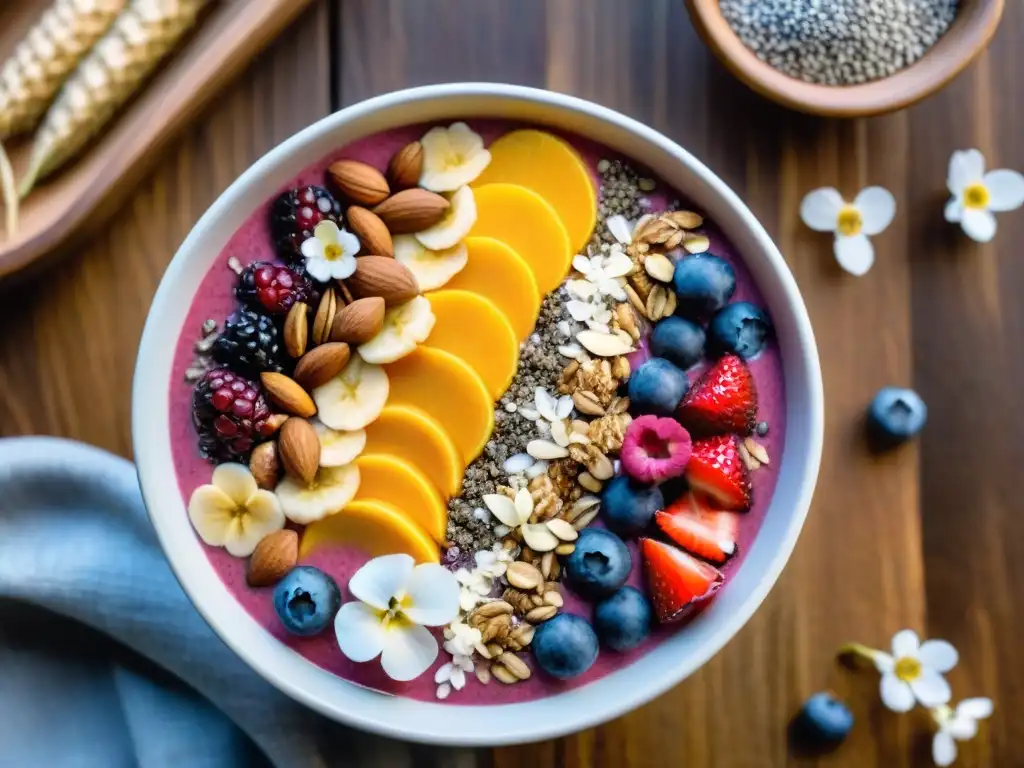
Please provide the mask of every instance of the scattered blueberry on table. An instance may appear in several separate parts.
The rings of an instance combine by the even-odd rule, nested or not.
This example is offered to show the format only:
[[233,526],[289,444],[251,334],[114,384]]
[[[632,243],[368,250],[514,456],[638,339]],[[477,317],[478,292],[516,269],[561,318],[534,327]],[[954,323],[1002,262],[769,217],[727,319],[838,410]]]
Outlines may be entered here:
[[583,597],[595,599],[610,595],[624,585],[632,568],[632,559],[629,551],[622,539],[607,530],[596,528],[584,528],[575,543],[575,549],[568,557],[565,563],[566,579],[570,586]]
[[706,253],[696,255],[679,260],[676,264],[673,279],[673,284],[677,297],[677,313],[681,316],[699,320],[706,319],[726,305],[736,290],[736,275],[731,265],[719,257]]
[[701,326],[689,320],[676,316],[670,316],[659,321],[652,331],[650,338],[650,350],[654,356],[665,359],[685,371],[700,362],[704,357],[705,331]]
[[594,630],[586,620],[573,614],[562,613],[542,624],[537,629],[531,645],[536,663],[546,673],[556,678],[564,680],[576,677],[584,673],[592,666],[598,655],[598,638]]
[[285,628],[291,633],[302,636],[310,636],[318,634],[330,624],[341,605],[341,596],[340,591],[334,579],[319,569],[311,566],[298,566],[288,573],[275,589],[273,599],[275,610]]
[[708,352],[715,356],[719,356],[730,353],[738,355],[747,361],[754,358],[764,349],[771,327],[770,320],[762,309],[748,302],[736,302],[726,306],[715,314],[708,328],[707,337]]
[[829,692],[820,692],[811,696],[804,704],[794,721],[795,734],[813,745],[834,747],[844,740],[854,725],[854,716],[847,706]]
[[628,391],[631,407],[638,412],[667,416],[672,414],[689,388],[689,382],[686,375],[681,369],[665,359],[653,357],[642,364],[629,378]]
[[654,621],[654,613],[650,602],[641,591],[631,586],[625,586],[596,605],[594,612],[594,627],[602,644],[613,650],[625,651],[636,647],[649,635]]
[[927,421],[927,406],[917,393],[910,389],[893,387],[883,387],[875,396],[870,405],[868,415],[868,424],[870,435],[883,447],[891,447],[906,442],[920,433]]
[[655,512],[665,507],[664,497],[659,487],[638,482],[623,473],[609,480],[601,492],[601,515],[608,527],[617,532],[627,536],[642,532],[652,522]]

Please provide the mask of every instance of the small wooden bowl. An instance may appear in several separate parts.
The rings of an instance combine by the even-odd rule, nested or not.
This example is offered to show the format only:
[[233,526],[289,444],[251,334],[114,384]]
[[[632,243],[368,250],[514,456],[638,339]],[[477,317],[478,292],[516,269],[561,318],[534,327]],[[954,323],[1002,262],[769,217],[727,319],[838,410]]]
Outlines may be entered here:
[[958,15],[945,35],[917,62],[892,76],[861,85],[849,86],[827,86],[808,83],[791,77],[763,62],[740,40],[721,13],[719,0],[685,0],[692,22],[702,38],[731,72],[757,92],[790,108],[813,114],[837,117],[859,117],[895,111],[918,101],[941,89],[983,51],[995,32],[1003,11],[1005,0],[962,0]]

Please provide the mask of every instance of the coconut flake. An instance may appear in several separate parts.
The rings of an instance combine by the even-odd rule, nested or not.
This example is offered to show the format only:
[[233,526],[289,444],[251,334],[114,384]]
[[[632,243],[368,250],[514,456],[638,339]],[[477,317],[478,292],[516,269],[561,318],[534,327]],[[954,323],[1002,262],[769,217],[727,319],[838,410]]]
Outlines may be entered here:
[[533,457],[526,453],[519,453],[510,457],[504,462],[503,467],[504,471],[508,474],[517,474],[526,470],[534,463]]
[[605,223],[610,234],[620,243],[624,245],[630,245],[632,242],[632,227],[626,218],[621,215],[615,215],[608,218]]
[[544,460],[538,460],[529,467],[525,472],[526,477],[530,479],[541,476],[547,472],[549,465],[548,461]]
[[574,407],[574,403],[571,396],[567,395],[563,395],[558,399],[556,411],[559,419],[565,419],[570,415]]
[[549,421],[553,421],[557,420],[557,403],[555,398],[542,387],[535,388],[535,406],[540,416]]

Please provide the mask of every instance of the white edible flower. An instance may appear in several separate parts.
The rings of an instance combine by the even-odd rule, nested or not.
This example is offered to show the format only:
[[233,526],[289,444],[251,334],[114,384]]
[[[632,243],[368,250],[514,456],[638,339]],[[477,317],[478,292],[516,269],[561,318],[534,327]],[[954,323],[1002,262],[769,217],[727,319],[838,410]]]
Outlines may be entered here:
[[968,741],[978,733],[978,721],[989,718],[993,711],[993,703],[989,698],[979,697],[962,700],[954,709],[946,705],[932,709],[932,715],[939,729],[933,738],[932,749],[933,761],[939,766],[950,766],[956,759],[958,750],[955,741]]
[[892,638],[892,655],[879,651],[871,651],[870,656],[876,667],[882,675],[880,687],[881,698],[886,707],[896,712],[906,712],[912,709],[916,701],[929,708],[946,704],[951,696],[950,687],[942,675],[955,667],[958,661],[958,654],[954,647],[944,640],[931,640],[921,643],[913,630],[902,630]]
[[985,172],[985,158],[978,149],[955,151],[951,157],[948,170],[947,186],[953,197],[945,206],[945,217],[948,222],[960,224],[966,235],[978,242],[989,242],[994,238],[997,228],[994,212],[1004,212],[1019,208],[1024,202],[1024,176],[1016,171],[1004,168]]
[[852,203],[847,203],[835,188],[820,188],[812,191],[805,196],[801,204],[800,215],[804,223],[814,231],[835,233],[834,254],[840,266],[852,275],[863,276],[874,263],[874,249],[868,237],[883,232],[893,220],[896,209],[895,199],[889,191],[881,187],[875,186],[862,189]]
[[343,604],[335,619],[335,630],[339,647],[346,657],[357,662],[366,662],[380,656],[383,669],[393,680],[404,681],[415,679],[428,670],[438,655],[437,641],[427,627],[448,625],[459,614],[459,583],[451,572],[436,563],[417,564],[408,554],[392,554],[372,559],[356,572],[349,581],[348,589],[358,600]]
[[282,529],[285,523],[285,516],[278,498],[273,492],[260,489],[248,468],[238,463],[226,463],[218,466],[213,473],[211,483],[197,487],[190,497],[188,512],[191,522],[202,540],[210,546],[224,547],[234,557],[245,557],[251,555],[259,541],[269,534]]
[[302,242],[301,251],[304,257],[308,274],[320,282],[328,282],[333,279],[344,279],[350,277],[356,269],[356,257],[360,248],[359,240],[354,234],[339,228],[337,224],[329,220],[319,222],[314,230],[314,236]]

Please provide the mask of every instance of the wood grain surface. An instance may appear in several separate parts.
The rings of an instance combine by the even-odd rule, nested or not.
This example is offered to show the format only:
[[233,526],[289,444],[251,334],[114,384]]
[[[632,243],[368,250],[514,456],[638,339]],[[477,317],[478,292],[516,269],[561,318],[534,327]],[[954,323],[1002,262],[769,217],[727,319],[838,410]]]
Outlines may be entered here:
[[[151,295],[174,251],[203,211],[238,174],[269,148],[330,110],[406,85],[473,79],[524,83],[586,97],[646,122],[692,150],[741,194],[777,240],[799,282],[811,313],[824,367],[827,421],[824,460],[813,509],[793,558],[763,607],[731,643],[699,672],[657,701],[602,727],[556,741],[491,751],[443,750],[354,737],[353,765],[566,768],[747,767],[801,765],[883,768],[930,765],[931,729],[922,711],[897,717],[881,708],[874,672],[850,672],[833,663],[833,650],[849,639],[881,647],[903,626],[952,641],[961,652],[961,663],[949,676],[957,696],[991,695],[997,712],[975,741],[962,746],[960,766],[1024,766],[1024,743],[1014,735],[1024,714],[1024,654],[1020,653],[1020,586],[1024,584],[1024,515],[1020,511],[1013,442],[1024,429],[1024,411],[1016,405],[1024,372],[1024,306],[1017,291],[1024,288],[1024,212],[1001,215],[996,244],[975,246],[942,220],[947,159],[953,150],[977,145],[994,165],[1024,169],[1024,108],[1020,106],[1024,4],[1013,0],[990,51],[939,94],[906,112],[848,123],[796,115],[759,98],[731,78],[698,41],[680,0],[320,0],[183,134],[108,226],[47,274],[6,293],[0,309],[0,433],[64,435],[130,456],[129,394],[136,349]],[[808,231],[796,218],[800,198],[814,186],[835,185],[850,196],[869,183],[887,186],[900,201],[897,221],[876,241],[878,265],[860,280],[836,268],[827,238]],[[884,384],[913,385],[929,404],[931,420],[921,442],[884,457],[869,456],[862,441],[861,416],[873,393]],[[828,687],[849,700],[859,722],[843,749],[823,760],[796,756],[787,748],[786,721],[808,694]]]

